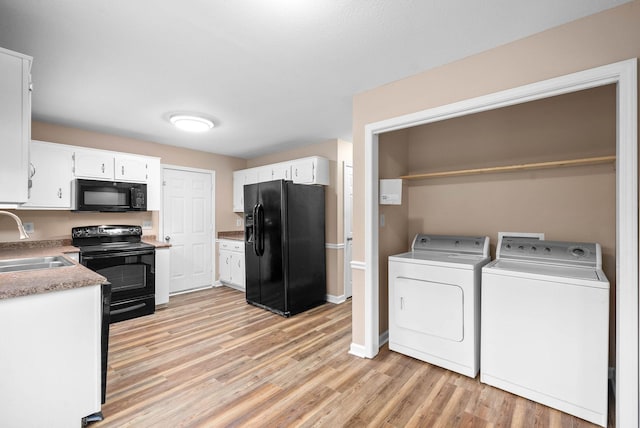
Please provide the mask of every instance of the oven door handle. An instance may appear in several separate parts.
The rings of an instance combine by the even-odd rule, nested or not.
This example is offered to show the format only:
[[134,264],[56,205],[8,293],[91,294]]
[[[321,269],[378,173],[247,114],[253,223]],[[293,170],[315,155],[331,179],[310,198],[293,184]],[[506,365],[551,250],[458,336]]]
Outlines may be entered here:
[[131,256],[146,255],[151,255],[155,254],[155,250],[145,250],[143,251],[119,252],[115,253],[111,252],[103,254],[89,255],[81,255],[81,259],[84,261],[89,260],[101,259],[117,257]]

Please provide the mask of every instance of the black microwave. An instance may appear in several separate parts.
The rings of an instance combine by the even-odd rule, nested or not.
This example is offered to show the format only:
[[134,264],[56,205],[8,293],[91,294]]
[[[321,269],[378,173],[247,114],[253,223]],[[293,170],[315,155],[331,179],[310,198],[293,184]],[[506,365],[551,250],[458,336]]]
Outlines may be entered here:
[[117,182],[80,179],[75,179],[72,183],[72,211],[79,211],[121,212],[136,211],[147,211],[147,185],[143,183]]

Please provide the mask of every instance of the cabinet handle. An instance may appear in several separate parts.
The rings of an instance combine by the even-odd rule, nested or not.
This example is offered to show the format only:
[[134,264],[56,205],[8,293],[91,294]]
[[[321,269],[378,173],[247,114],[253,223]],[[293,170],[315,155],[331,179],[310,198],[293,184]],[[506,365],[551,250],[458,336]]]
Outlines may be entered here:
[[106,172],[105,171],[105,165],[106,164],[102,163],[101,168],[102,173]]
[[62,192],[61,188],[59,188],[57,194],[59,199],[63,198],[62,197]]
[[400,309],[403,310],[404,308],[404,302],[403,297],[400,297]]
[[124,166],[125,165],[121,166],[121,173],[124,177]]
[[295,177],[298,177],[298,170],[299,169],[295,168]]

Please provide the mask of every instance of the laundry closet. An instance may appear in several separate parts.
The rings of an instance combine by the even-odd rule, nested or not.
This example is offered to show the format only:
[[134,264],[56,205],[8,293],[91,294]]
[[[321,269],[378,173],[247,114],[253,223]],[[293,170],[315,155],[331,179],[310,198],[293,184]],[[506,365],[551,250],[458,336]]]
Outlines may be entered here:
[[600,243],[602,250],[602,267],[610,283],[609,367],[615,366],[616,190],[616,85],[608,85],[386,133],[379,135],[379,179],[403,179],[402,203],[398,205],[379,205],[379,332],[388,330],[388,256],[408,251],[415,234],[420,233],[477,236],[489,236],[492,257],[494,257],[499,232],[542,232],[547,240]]

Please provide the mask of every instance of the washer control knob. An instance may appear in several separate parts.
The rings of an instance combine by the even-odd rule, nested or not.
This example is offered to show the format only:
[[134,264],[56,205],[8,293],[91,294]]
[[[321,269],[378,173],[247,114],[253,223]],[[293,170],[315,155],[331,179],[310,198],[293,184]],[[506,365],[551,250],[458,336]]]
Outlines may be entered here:
[[581,257],[585,255],[585,253],[584,249],[580,248],[575,248],[572,250],[572,254],[577,257]]

